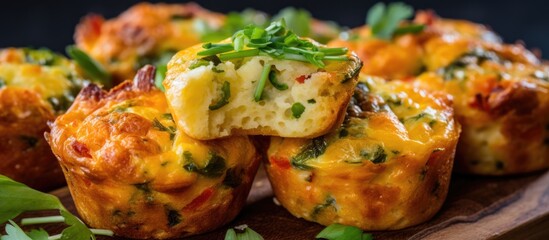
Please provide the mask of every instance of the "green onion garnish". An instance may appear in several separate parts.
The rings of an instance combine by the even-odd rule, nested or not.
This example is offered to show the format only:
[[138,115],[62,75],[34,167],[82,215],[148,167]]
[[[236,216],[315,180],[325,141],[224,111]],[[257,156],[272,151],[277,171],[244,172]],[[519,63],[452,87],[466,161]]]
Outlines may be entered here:
[[257,102],[261,100],[262,95],[266,82],[267,79],[271,70],[271,64],[266,64],[264,67],[257,85],[256,88],[254,96],[254,100]]
[[281,90],[286,90],[288,89],[288,85],[284,83],[282,83],[277,80],[275,71],[271,70],[269,74],[269,80],[272,85],[277,89],[283,91]]
[[233,50],[233,46],[229,45],[219,45],[221,46],[216,46],[208,48],[205,50],[197,53],[198,55],[203,56],[207,56],[214,55],[226,52]]
[[297,102],[292,105],[291,109],[293,117],[297,119],[301,117],[301,116],[305,110],[305,106],[302,104],[298,102]]
[[192,61],[190,65],[189,64],[189,69],[192,69],[190,70],[197,68],[201,66],[206,66],[210,65],[210,61],[209,61],[202,59],[197,59],[193,61]]
[[341,61],[345,61],[349,60],[346,56],[348,48],[333,48],[321,47],[316,45],[308,39],[301,39],[294,33],[288,29],[283,18],[281,20],[272,22],[268,27],[264,28],[253,26],[251,25],[235,33],[231,39],[232,43],[222,44],[207,43],[203,45],[204,50],[198,53],[199,56],[206,56],[217,55],[223,61],[239,58],[258,56],[269,56],[278,59],[292,60],[306,62],[310,63],[320,68],[325,68],[324,60]]
[[343,55],[347,53],[348,49],[346,48],[320,48],[319,51],[324,53],[327,56],[332,56]]
[[216,110],[226,105],[230,101],[228,101],[231,95],[230,90],[230,83],[226,81],[224,81],[221,90],[222,90],[220,99],[216,103],[209,106],[209,109],[212,110]]
[[244,50],[235,52],[220,54],[219,56],[220,60],[225,61],[232,59],[238,58],[242,58],[247,57],[256,56],[259,54],[259,50],[257,49],[250,49],[248,50]]

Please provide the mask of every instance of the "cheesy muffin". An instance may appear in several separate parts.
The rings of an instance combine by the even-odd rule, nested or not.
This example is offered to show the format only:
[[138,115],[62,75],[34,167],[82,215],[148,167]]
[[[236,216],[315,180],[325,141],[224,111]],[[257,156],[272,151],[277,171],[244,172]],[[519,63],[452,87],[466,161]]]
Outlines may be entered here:
[[478,24],[463,20],[446,19],[438,17],[431,11],[419,11],[413,21],[405,21],[401,22],[390,38],[382,38],[374,34],[372,30],[372,26],[365,25],[354,29],[343,34],[341,38],[332,41],[327,45],[337,47],[346,47],[355,52],[364,63],[362,70],[363,74],[382,77],[388,79],[411,79],[426,70],[425,62],[427,57],[424,48],[424,43],[434,36],[443,36],[448,39],[457,37],[462,38],[480,39],[495,43],[501,42],[499,36],[483,25]]
[[460,38],[454,39],[441,37],[431,39],[426,43],[427,67],[432,70],[420,75],[415,82],[417,86],[434,91],[440,91],[453,95],[457,117],[462,125],[463,129],[457,152],[456,169],[461,172],[488,175],[501,175],[531,172],[549,167],[549,84],[549,67],[543,64],[530,52],[520,45],[497,44]]
[[11,48],[0,50],[0,173],[39,190],[49,190],[64,185],[64,179],[58,164],[43,136],[47,128],[47,122],[54,120],[56,115],[66,110],[81,87],[83,81],[80,79],[74,64],[62,56],[45,49],[22,49]]
[[127,81],[108,92],[103,91],[95,85],[88,85],[78,96],[74,104],[67,112],[56,119],[46,137],[61,165],[77,209],[82,219],[92,227],[112,230],[118,236],[137,238],[172,238],[193,235],[212,230],[232,220],[243,206],[259,164],[259,156],[253,143],[245,136],[208,141],[200,141],[192,139],[176,128],[163,93],[154,87],[154,67],[147,66],[138,72],[133,82]]
[[98,15],[90,15],[84,18],[76,28],[75,39],[77,46],[99,62],[111,73],[114,81],[118,83],[126,79],[131,79],[139,68],[146,64],[153,64],[164,65],[175,52],[201,42],[201,36],[195,29],[195,20],[199,19],[212,28],[217,28],[222,26],[225,16],[206,10],[194,3],[178,4],[161,4],[139,3],[127,10],[115,19],[106,20]]
[[[383,39],[373,34],[372,26],[366,26],[353,30],[350,34],[355,38],[332,41],[329,46],[344,46],[356,51],[365,64],[361,72],[368,75],[385,77],[389,79],[402,79],[409,80],[419,87],[452,95],[455,101],[456,115],[464,130],[458,146],[456,164],[456,171],[487,175],[500,175],[530,172],[547,168],[549,164],[547,145],[548,133],[547,100],[548,66],[544,64],[532,53],[519,44],[510,45],[503,44],[499,36],[485,26],[467,21],[440,18],[429,11],[418,12],[413,22],[402,21],[391,37]],[[399,30],[405,30],[406,34],[398,34]]]
[[285,138],[273,137],[267,152],[268,158],[266,169],[277,199],[294,216],[325,225],[336,223],[358,227],[365,230],[377,230],[400,229],[426,221],[438,211],[446,197],[460,128],[454,120],[453,111],[447,98],[433,95],[402,82],[395,81],[386,83],[366,76],[357,86],[353,97],[347,109],[347,116],[342,126],[337,130],[323,136],[312,139]]
[[286,29],[283,21],[278,21],[265,28],[250,27],[235,33],[232,39],[217,43],[200,44],[177,53],[168,64],[168,70],[164,85],[169,103],[178,126],[189,136],[199,139],[211,139],[233,135],[270,135],[286,137],[317,137],[339,126],[343,119],[345,110],[353,91],[362,63],[354,54],[343,48],[328,48],[308,39],[301,39],[292,32]]

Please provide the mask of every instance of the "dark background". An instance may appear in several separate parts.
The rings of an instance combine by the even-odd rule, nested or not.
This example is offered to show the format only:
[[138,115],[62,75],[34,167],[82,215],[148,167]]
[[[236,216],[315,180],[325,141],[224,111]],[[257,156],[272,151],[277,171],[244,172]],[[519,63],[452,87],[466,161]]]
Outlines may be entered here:
[[[48,47],[60,52],[64,52],[64,47],[72,43],[72,37],[74,29],[80,18],[90,12],[99,13],[108,18],[114,17],[127,8],[140,1],[120,0],[68,0],[46,1],[12,0],[0,3],[0,48],[13,46],[22,47]],[[491,0],[487,1],[467,0],[454,1],[436,0],[417,0],[415,1],[403,1],[418,9],[433,9],[441,16],[449,18],[461,18],[483,23],[490,26],[503,37],[506,42],[524,41],[528,48],[540,48],[545,55],[549,57],[549,1],[519,0],[509,1],[505,0],[501,1]],[[219,12],[239,11],[249,7],[273,14],[286,6],[293,6],[308,9],[316,18],[336,21],[342,25],[353,27],[363,24],[367,10],[378,1],[345,0],[325,1],[284,0],[270,1],[262,1],[242,0],[238,1],[224,0],[220,1],[204,0],[195,0],[204,7]],[[187,2],[182,0],[176,1],[165,0],[164,2]]]

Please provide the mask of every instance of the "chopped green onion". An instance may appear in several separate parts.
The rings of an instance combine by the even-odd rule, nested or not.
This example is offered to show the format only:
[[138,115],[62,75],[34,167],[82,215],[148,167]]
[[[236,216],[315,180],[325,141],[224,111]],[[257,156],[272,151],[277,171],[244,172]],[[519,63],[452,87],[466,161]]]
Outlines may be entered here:
[[281,56],[282,59],[291,60],[306,62],[310,62],[309,61],[306,57],[302,55],[289,53],[286,53]]
[[240,58],[250,57],[259,55],[259,49],[250,49],[248,50],[244,50],[235,52],[220,54],[219,57],[222,61],[226,61],[231,59]]
[[345,61],[350,60],[345,56],[348,51],[346,48],[334,48],[320,47],[316,45],[308,39],[301,39],[293,32],[289,30],[283,18],[278,21],[273,22],[265,29],[251,25],[235,33],[232,38],[232,44],[219,44],[207,43],[202,46],[205,50],[198,53],[199,56],[208,56],[219,55],[219,60],[226,61],[232,59],[249,57],[261,55],[281,59],[307,62],[315,65],[320,68],[325,68],[324,60],[330,60]]
[[346,56],[326,56],[322,59],[326,60],[337,61],[347,61],[350,59]]
[[253,29],[250,39],[254,40],[255,39],[259,39],[267,32],[264,29],[258,28],[257,27]]
[[230,96],[231,96],[230,89],[230,83],[226,81],[224,81],[221,90],[221,95],[220,99],[216,103],[209,106],[209,109],[212,110],[216,110],[228,104]]
[[299,37],[295,34],[290,34],[285,38],[284,39],[284,44],[288,45],[289,46],[294,46],[299,44]]
[[219,45],[221,46],[217,46],[209,48],[208,49],[197,53],[197,55],[201,56],[205,56],[214,55],[226,52],[233,50],[233,46],[229,45]]
[[103,68],[103,66],[96,61],[83,51],[73,45],[69,45],[66,49],[67,54],[80,66],[87,76],[91,78],[95,81],[100,83],[107,88],[109,88],[112,86],[111,77],[109,73]]
[[258,102],[260,101],[262,97],[262,93],[263,93],[267,78],[269,78],[270,73],[272,64],[266,64],[264,67],[257,85],[255,90],[254,99],[257,103]]
[[189,69],[192,69],[190,70],[197,68],[201,66],[206,66],[210,65],[210,61],[205,60],[201,59],[197,59],[195,60],[189,65]]
[[292,114],[294,118],[299,119],[305,110],[305,106],[302,104],[298,102],[297,102],[293,104],[291,108]]
[[222,44],[210,43],[206,43],[201,46],[205,49],[208,49],[218,47],[228,47],[232,48],[232,45],[230,43]]
[[240,36],[235,36],[234,40],[233,38],[234,51],[238,51],[237,52],[242,50],[244,46],[244,36],[242,35],[238,35]]
[[319,51],[324,53],[327,56],[339,55],[343,55],[347,53],[349,49],[341,47],[343,48],[320,48]]
[[288,85],[284,83],[282,83],[277,80],[275,71],[271,70],[269,74],[269,80],[272,85],[277,89],[283,91],[281,90],[286,90],[288,89]]

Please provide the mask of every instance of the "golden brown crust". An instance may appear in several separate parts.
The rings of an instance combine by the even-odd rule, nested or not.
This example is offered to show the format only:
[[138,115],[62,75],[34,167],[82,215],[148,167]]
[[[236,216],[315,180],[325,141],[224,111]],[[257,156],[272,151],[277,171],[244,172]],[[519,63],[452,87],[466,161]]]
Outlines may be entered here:
[[0,93],[0,173],[18,181],[40,190],[51,190],[65,184],[65,182],[58,164],[43,136],[44,131],[47,130],[47,122],[54,120],[55,116],[50,106],[42,100],[40,96],[34,92],[29,90],[9,88],[1,88]]
[[135,238],[172,238],[197,234],[212,230],[232,220],[243,206],[259,163],[259,156],[252,142],[246,137],[237,137],[208,141],[195,141],[176,130],[163,93],[153,87],[154,67],[148,66],[140,70],[133,82],[126,81],[108,92],[103,91],[96,86],[90,85],[81,92],[72,108],[53,123],[46,137],[62,166],[77,209],[84,221],[92,227],[110,229],[120,236]]
[[61,169],[44,138],[43,134],[47,127],[47,122],[54,120],[56,115],[69,105],[73,96],[73,91],[78,90],[80,80],[73,64],[65,58],[46,49],[14,48],[0,49],[0,173],[39,190],[46,191],[52,190],[65,184]]
[[201,42],[200,37],[193,28],[193,19],[197,18],[205,21],[212,26],[220,26],[224,19],[223,15],[211,12],[194,3],[178,4],[162,4],[140,3],[127,10],[115,19],[107,20],[98,15],[89,15],[82,19],[81,23],[77,26],[74,38],[77,45],[90,55],[107,67],[108,71],[112,73],[115,81],[120,82],[133,77],[140,65],[139,61],[143,58],[156,58],[166,51],[177,51]]
[[268,152],[267,172],[277,198],[288,211],[296,216],[325,225],[336,223],[360,227],[365,230],[378,230],[399,229],[421,223],[432,217],[440,208],[447,194],[456,146],[459,134],[459,126],[453,121],[453,112],[448,99],[444,96],[431,95],[402,83],[369,82],[365,85],[359,86],[348,110],[348,115],[342,127],[337,131],[313,140],[272,138]]
[[549,71],[532,53],[519,44],[511,45],[494,43],[464,38],[459,38],[452,41],[445,40],[441,37],[435,37],[426,43],[426,54],[430,57],[432,65],[428,67],[433,72],[427,72],[419,76],[414,84],[434,91],[443,91],[452,95],[455,101],[456,113],[463,129],[456,156],[456,171],[460,172],[487,175],[505,175],[532,172],[549,167],[548,146],[547,142],[549,119],[547,115],[549,100],[549,84],[546,79]]
[[[419,11],[413,22],[426,25],[422,33],[397,36],[390,40],[381,40],[370,37],[371,33],[367,26],[355,29],[350,33],[359,36],[357,40],[336,40],[329,45],[342,45],[358,52],[365,62],[362,72],[369,75],[385,77],[391,79],[398,78],[412,81],[416,86],[433,91],[439,91],[452,95],[455,103],[456,115],[463,127],[463,131],[457,151],[456,170],[460,172],[489,175],[501,175],[531,172],[549,167],[548,147],[549,121],[546,113],[548,94],[549,68],[533,53],[525,48],[523,44],[504,44],[498,36],[486,26],[466,21],[439,18],[431,11]],[[405,38],[409,44],[403,45]]]

